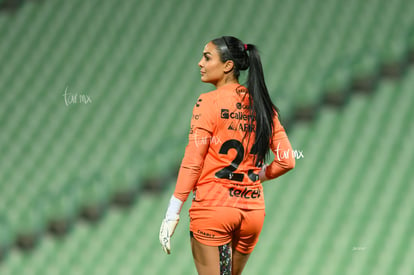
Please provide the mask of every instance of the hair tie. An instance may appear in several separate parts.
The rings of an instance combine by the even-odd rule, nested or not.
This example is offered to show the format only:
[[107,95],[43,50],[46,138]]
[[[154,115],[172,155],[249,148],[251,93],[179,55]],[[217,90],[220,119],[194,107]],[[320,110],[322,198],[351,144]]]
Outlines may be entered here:
[[248,46],[247,44],[244,44],[244,48],[247,52]]

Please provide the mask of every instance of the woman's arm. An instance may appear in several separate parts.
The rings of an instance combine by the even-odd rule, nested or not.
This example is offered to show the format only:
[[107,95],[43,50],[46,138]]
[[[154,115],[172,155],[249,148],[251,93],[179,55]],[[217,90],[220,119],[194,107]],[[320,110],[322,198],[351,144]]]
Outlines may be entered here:
[[180,200],[185,202],[189,194],[193,189],[200,176],[202,170],[205,157],[208,151],[211,135],[209,132],[203,129],[194,129],[195,132],[190,139],[185,151],[184,155],[179,172],[175,190],[173,195]]
[[268,180],[276,178],[284,174],[295,167],[295,160],[292,148],[289,140],[284,129],[276,117],[274,124],[275,124],[274,129],[275,129],[270,147],[273,152],[275,156],[274,160],[267,166],[261,171],[261,176],[264,180]]

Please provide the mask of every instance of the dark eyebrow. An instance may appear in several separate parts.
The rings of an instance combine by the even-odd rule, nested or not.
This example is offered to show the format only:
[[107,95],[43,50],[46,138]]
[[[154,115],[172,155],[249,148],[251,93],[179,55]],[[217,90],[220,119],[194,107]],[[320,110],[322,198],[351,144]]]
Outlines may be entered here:
[[206,56],[209,54],[210,55],[212,54],[209,52],[203,52],[203,55]]

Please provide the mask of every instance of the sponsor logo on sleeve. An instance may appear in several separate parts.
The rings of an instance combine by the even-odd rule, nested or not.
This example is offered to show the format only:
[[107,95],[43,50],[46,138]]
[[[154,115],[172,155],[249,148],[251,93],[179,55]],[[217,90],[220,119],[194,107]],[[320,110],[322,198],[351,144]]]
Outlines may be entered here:
[[193,114],[192,119],[197,120],[199,120],[201,116],[201,114]]

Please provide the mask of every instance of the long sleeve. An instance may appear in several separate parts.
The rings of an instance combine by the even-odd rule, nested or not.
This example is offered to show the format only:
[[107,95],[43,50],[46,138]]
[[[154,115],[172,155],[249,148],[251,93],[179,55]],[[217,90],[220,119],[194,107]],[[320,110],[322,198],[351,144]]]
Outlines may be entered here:
[[209,148],[211,138],[215,129],[217,120],[216,115],[216,110],[214,100],[206,94],[202,94],[197,101],[196,105],[194,107],[191,122],[191,127],[189,135],[189,141],[182,161],[177,180],[174,196],[182,201],[186,201],[190,192],[192,191],[199,178],[203,168],[204,160]]
[[274,131],[271,144],[271,148],[275,156],[275,157],[271,164],[266,167],[266,177],[269,179],[273,179],[280,176],[284,174],[295,167],[295,159],[291,145],[285,131],[283,127],[276,116],[274,122]]
[[203,166],[204,160],[208,150],[209,146],[210,137],[210,133],[206,131],[199,130],[199,135],[196,139],[190,140],[186,148],[179,172],[177,180],[176,187],[174,192],[174,196],[182,201],[186,201],[190,192],[192,191],[200,176]]

